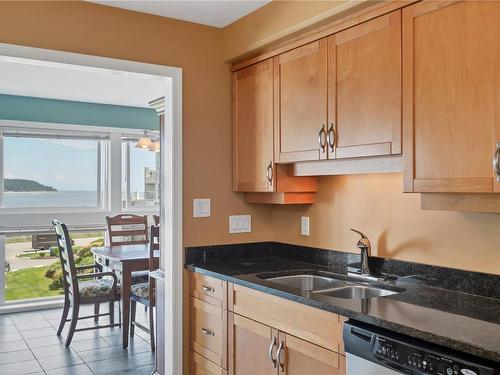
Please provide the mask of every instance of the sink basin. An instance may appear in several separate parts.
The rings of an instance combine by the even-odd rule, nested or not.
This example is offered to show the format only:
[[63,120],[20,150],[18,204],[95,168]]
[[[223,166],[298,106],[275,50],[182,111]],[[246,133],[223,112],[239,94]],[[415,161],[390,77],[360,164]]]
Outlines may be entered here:
[[345,287],[353,284],[343,280],[327,277],[315,275],[301,274],[297,275],[294,275],[266,278],[266,281],[304,291],[316,291],[328,289]]
[[319,294],[336,298],[349,299],[363,299],[388,296],[400,293],[397,291],[384,289],[363,285],[353,285],[334,289],[319,291],[318,294]]

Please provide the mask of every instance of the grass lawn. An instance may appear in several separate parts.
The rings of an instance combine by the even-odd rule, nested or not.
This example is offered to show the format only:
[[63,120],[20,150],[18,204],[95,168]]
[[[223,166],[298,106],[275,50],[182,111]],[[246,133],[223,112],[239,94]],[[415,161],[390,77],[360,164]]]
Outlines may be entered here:
[[49,266],[42,267],[30,268],[6,273],[6,284],[5,297],[6,301],[46,297],[62,295],[63,291],[61,290],[50,290],[49,286],[53,280],[45,277],[45,274]]

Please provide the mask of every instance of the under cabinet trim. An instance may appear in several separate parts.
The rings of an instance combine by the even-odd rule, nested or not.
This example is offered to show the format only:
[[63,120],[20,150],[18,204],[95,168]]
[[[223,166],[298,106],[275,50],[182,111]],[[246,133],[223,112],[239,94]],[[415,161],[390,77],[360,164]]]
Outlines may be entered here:
[[293,165],[293,174],[296,176],[312,176],[335,175],[361,174],[384,173],[401,173],[403,170],[403,159],[401,155],[389,156],[345,159],[337,159],[309,162],[300,162]]

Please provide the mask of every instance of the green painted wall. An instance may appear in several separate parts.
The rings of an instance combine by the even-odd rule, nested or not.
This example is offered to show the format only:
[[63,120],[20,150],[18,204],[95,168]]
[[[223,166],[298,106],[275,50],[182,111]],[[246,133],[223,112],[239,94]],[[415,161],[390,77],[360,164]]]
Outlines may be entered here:
[[7,120],[12,120],[67,124],[100,126],[139,129],[157,130],[159,127],[158,117],[155,110],[151,108],[147,108],[101,104],[40,98],[8,95],[0,94],[0,119]]

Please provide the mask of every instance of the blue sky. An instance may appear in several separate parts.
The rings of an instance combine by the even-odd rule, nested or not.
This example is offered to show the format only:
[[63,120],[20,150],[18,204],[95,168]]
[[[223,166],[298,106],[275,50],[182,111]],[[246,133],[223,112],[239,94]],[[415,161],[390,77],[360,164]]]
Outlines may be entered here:
[[[17,178],[34,180],[42,184],[50,186],[62,191],[95,191],[97,183],[97,142],[90,140],[69,140],[22,138],[4,137],[4,172],[6,178]],[[133,159],[131,174],[131,191],[144,190],[143,166],[154,167],[154,152],[138,150],[133,153]]]

